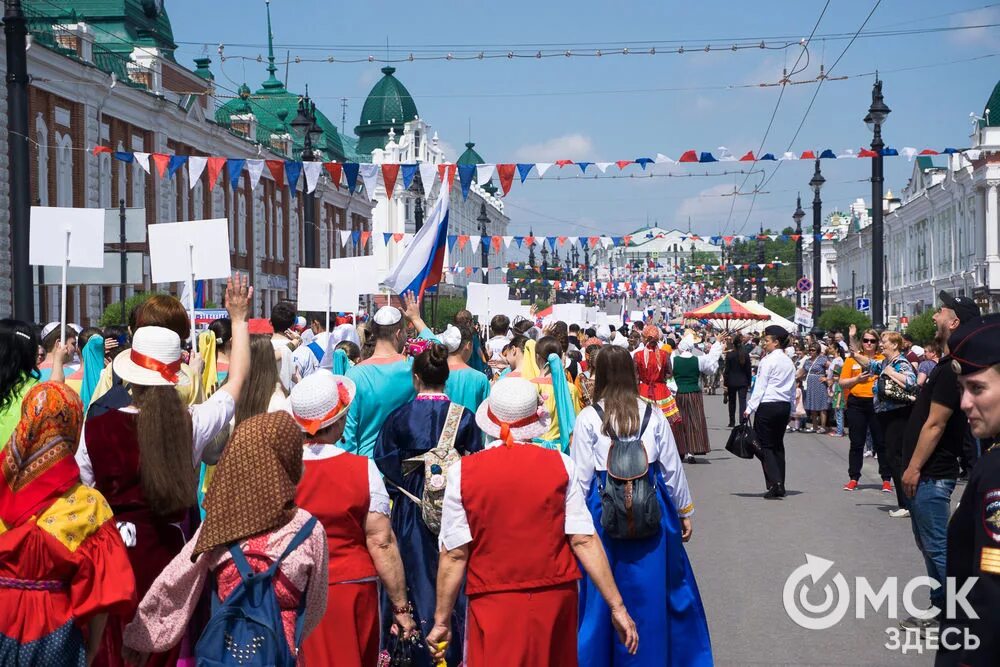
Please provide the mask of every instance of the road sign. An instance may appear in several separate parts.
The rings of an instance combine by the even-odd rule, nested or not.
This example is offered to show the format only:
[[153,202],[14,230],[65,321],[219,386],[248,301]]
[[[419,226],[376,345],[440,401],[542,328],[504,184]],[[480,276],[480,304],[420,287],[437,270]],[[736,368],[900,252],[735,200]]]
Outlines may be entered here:
[[813,319],[811,311],[803,308],[795,308],[794,323],[807,329],[813,327]]
[[797,282],[797,287],[798,291],[803,293],[810,292],[813,287],[812,281],[806,277],[801,277]]
[[856,310],[862,312],[866,312],[870,311],[871,304],[869,298],[862,297],[860,298],[856,298]]

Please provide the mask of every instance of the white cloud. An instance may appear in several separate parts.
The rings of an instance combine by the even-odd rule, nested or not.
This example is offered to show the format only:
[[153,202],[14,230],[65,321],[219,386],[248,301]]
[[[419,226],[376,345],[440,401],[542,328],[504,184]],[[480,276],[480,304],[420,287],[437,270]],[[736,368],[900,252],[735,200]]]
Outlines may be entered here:
[[586,135],[575,133],[553,138],[539,143],[524,145],[514,151],[514,158],[519,162],[554,162],[561,159],[580,160],[594,159],[594,148],[592,140]]
[[737,197],[734,208],[733,197],[721,196],[733,192],[734,183],[724,183],[702,190],[695,196],[681,200],[674,212],[673,225],[679,229],[686,229],[689,215],[695,232],[717,234],[725,224],[733,207],[733,213],[728,233],[733,233],[732,229],[742,227],[750,197]]
[[[949,33],[949,38],[952,43],[964,45],[993,45],[997,42],[995,29],[987,28],[973,28]],[[954,26],[970,26],[1000,23],[1000,7],[993,6],[962,13],[952,21]]]

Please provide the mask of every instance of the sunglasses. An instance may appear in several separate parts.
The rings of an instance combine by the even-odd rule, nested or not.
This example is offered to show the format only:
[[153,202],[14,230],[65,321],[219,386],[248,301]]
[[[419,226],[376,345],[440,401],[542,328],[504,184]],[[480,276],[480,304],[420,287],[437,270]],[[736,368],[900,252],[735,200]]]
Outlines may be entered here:
[[866,343],[874,344],[878,342],[877,339],[868,338],[864,338],[861,342]]

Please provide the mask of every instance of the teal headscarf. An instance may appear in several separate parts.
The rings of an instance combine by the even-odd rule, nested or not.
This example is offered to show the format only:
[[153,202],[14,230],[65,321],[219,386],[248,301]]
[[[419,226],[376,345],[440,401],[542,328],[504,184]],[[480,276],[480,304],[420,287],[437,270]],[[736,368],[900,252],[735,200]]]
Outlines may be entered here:
[[345,375],[347,371],[352,365],[346,352],[342,349],[336,349],[334,352],[332,367],[332,373],[336,375]]
[[570,437],[575,424],[575,413],[565,372],[560,355],[550,354],[547,359],[552,382],[553,392],[559,425],[559,439],[562,452],[569,454]]
[[105,365],[105,358],[104,339],[98,335],[93,335],[88,340],[82,351],[83,375],[80,392],[85,414],[90,405],[91,399]]

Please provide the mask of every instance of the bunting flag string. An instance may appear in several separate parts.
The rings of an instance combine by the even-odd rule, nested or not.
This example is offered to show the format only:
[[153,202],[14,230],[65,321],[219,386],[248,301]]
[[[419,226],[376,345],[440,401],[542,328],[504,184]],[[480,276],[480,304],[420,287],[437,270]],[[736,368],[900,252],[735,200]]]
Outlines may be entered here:
[[[318,183],[321,171],[325,171],[337,189],[345,179],[350,192],[357,192],[359,175],[369,198],[373,198],[379,181],[391,196],[402,173],[402,188],[408,189],[419,171],[425,193],[429,193],[437,181],[450,188],[457,176],[463,197],[467,198],[472,186],[484,187],[497,177],[504,197],[508,194],[517,175],[522,185],[531,174],[543,181],[547,172],[554,167],[557,173],[572,168],[577,174],[596,179],[614,165],[620,172],[638,167],[636,175],[642,175],[650,165],[679,165],[742,162],[749,163],[840,159],[872,159],[880,155],[869,148],[847,149],[836,152],[832,149],[772,152],[757,155],[751,150],[739,157],[723,146],[713,152],[690,149],[673,158],[658,152],[655,158],[643,157],[606,162],[575,161],[564,159],[553,162],[464,164],[317,162],[272,159],[266,160],[137,152],[113,151],[109,146],[97,145],[91,149],[94,155],[105,153],[122,162],[139,164],[146,173],[153,175],[150,160],[160,178],[172,178],[186,163],[192,187],[207,169],[210,190],[214,187],[223,167],[227,168],[230,181],[235,187],[244,169],[250,176],[251,188],[256,187],[263,172],[262,161],[277,187],[284,189],[286,182],[294,197],[301,175],[305,175],[303,189],[311,193]],[[911,161],[916,157],[960,154],[974,162],[983,157],[982,149],[959,149],[948,147],[940,149],[905,147],[899,149],[888,147],[881,149],[882,157],[904,157]]]
[[[582,249],[594,250],[599,246],[604,249],[630,246],[635,239],[633,235],[613,236],[602,235],[586,237],[564,236],[501,236],[449,235],[447,239],[449,251],[454,251],[456,244],[460,251],[470,244],[474,250],[481,244],[499,253],[501,247],[510,248],[512,243],[516,243],[518,248],[545,245],[552,251],[558,248],[578,246]],[[814,240],[835,240],[838,235],[834,232],[824,232],[816,235],[776,234],[766,234],[711,236],[704,237],[694,234],[678,236],[678,242],[698,241],[717,246],[730,246],[734,243],[764,240],[783,242],[807,239],[812,236]],[[383,232],[381,236],[383,244],[387,246],[390,242],[408,244],[415,234]],[[663,234],[649,235],[642,237],[642,242],[665,237]]]

